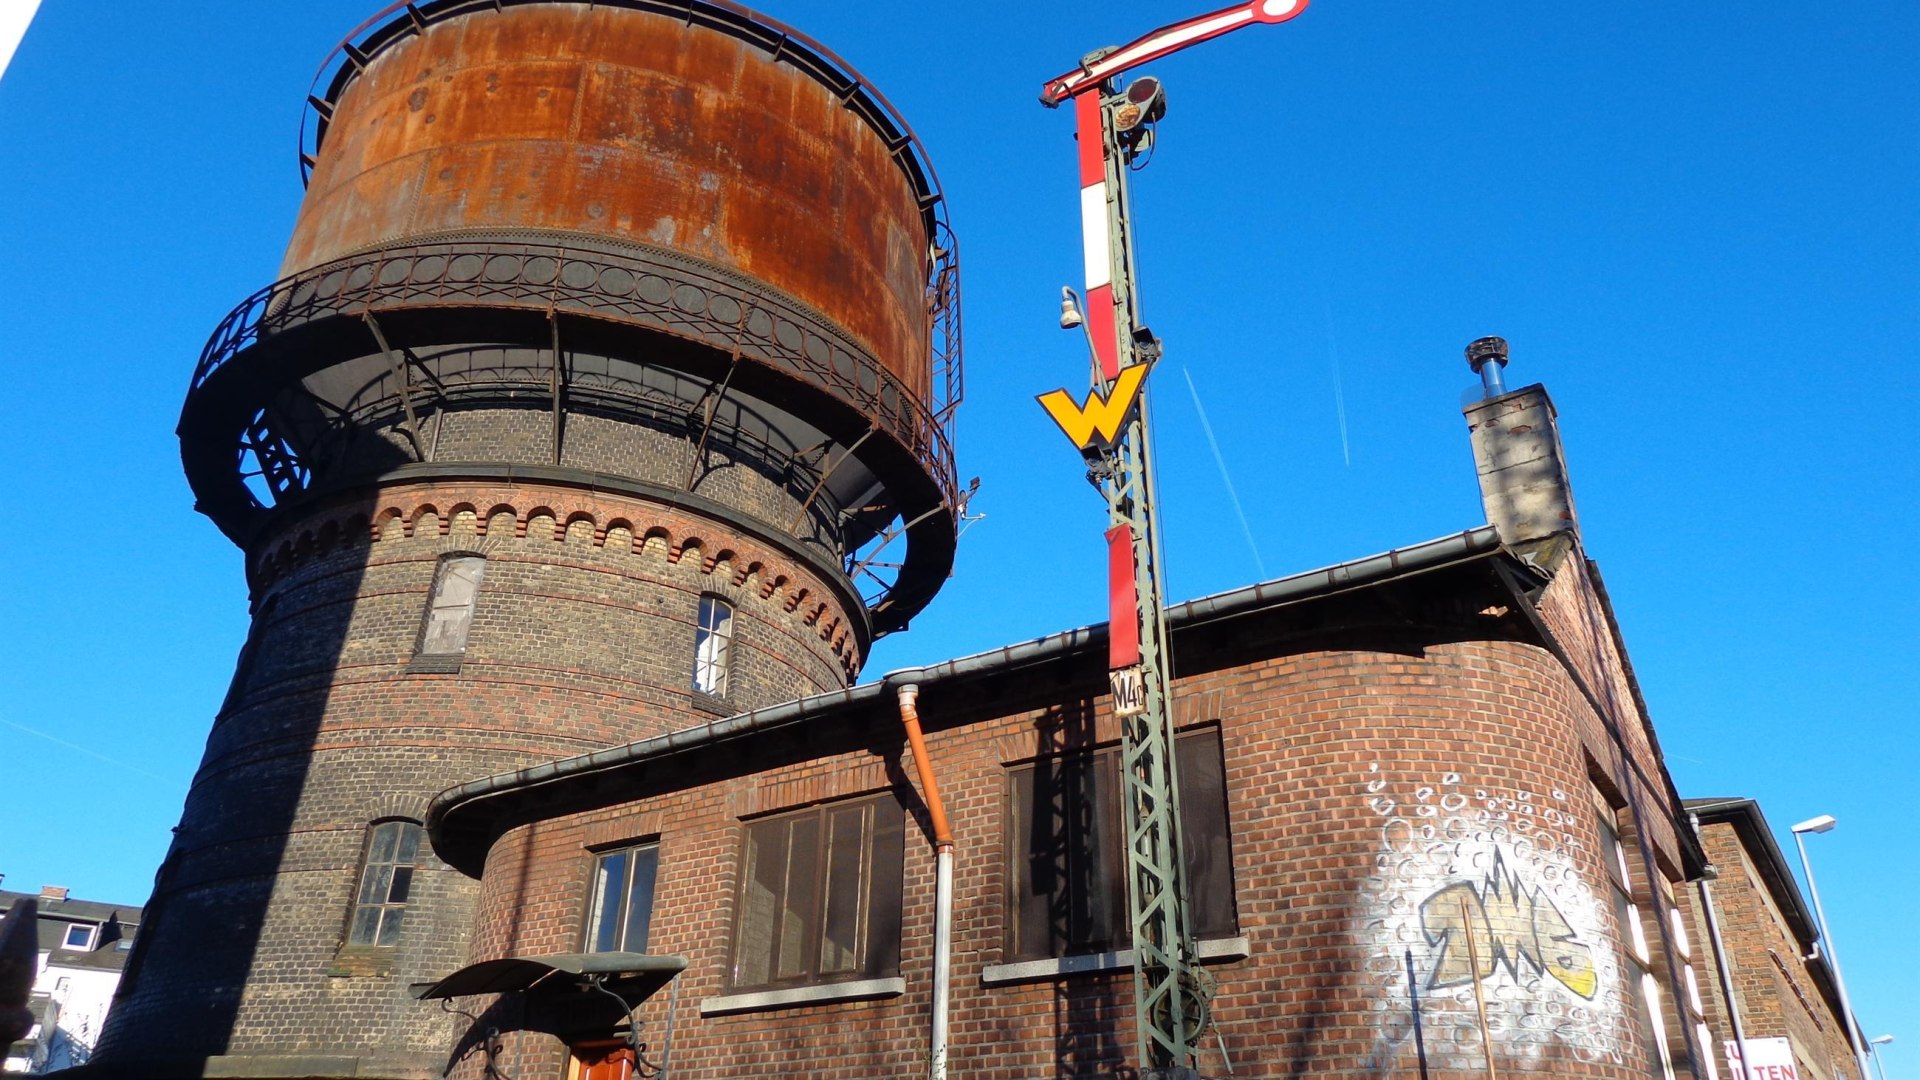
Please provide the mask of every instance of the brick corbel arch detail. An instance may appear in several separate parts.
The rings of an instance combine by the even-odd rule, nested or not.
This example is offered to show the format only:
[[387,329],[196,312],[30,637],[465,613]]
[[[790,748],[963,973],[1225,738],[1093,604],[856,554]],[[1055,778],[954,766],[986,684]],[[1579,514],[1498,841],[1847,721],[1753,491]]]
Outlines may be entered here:
[[[513,503],[493,497],[451,498],[439,487],[431,495],[383,500],[370,515],[361,509],[342,509],[309,517],[254,560],[250,568],[254,592],[258,595],[299,564],[353,546],[422,535],[447,537],[462,523],[479,539],[501,529],[500,516],[511,515],[510,536],[565,546],[582,542],[636,556],[657,556],[676,566],[691,558],[695,572],[739,596],[756,598],[794,614],[829,647],[848,680],[858,675],[857,640],[842,616],[804,584],[812,575],[775,550],[756,547],[744,538],[728,537],[736,546],[722,546],[700,534],[713,528],[711,520],[660,513],[648,515],[645,506],[626,501],[616,504],[583,491],[572,500],[558,499],[560,492],[547,488]],[[549,524],[530,532],[528,524],[538,518]]]
[[405,819],[419,823],[424,821],[430,798],[423,794],[399,792],[385,792],[368,803],[368,824],[382,820]]

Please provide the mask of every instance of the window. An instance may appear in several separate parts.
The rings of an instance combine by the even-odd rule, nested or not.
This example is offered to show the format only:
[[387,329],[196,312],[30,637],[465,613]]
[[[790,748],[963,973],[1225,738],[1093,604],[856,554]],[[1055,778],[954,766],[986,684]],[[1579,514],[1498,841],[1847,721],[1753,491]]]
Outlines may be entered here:
[[457,661],[466,648],[479,588],[484,574],[486,559],[476,555],[458,555],[443,557],[437,567],[418,647],[416,657],[453,658],[452,670],[457,671]]
[[418,822],[395,820],[375,824],[371,829],[347,941],[348,945],[373,946],[392,946],[397,944],[411,888],[422,831]]
[[646,952],[658,861],[658,848],[655,843],[602,853],[597,857],[592,905],[588,918],[584,946],[585,951],[594,953],[619,951],[641,953]]
[[[1131,927],[1127,896],[1125,799],[1118,748],[1053,757],[1008,770],[1008,918],[1005,958],[1011,962],[1131,948]],[[1217,728],[1184,734],[1175,741],[1181,804],[1182,858],[1189,894],[1188,920],[1195,939],[1231,937],[1237,929],[1220,737]]]
[[1646,1036],[1646,1073],[1655,1080],[1675,1080],[1673,1057],[1669,1046],[1660,987],[1653,973],[1652,952],[1639,907],[1634,901],[1626,849],[1621,836],[1618,812],[1596,789],[1591,795],[1602,842],[1600,855],[1607,868],[1616,922],[1623,936],[1627,962],[1622,973],[1637,1001]]
[[836,803],[750,823],[745,827],[742,880],[735,923],[732,986],[739,989],[893,976],[898,968],[904,834],[904,812],[891,794],[856,801]]
[[91,948],[94,939],[95,927],[89,924],[72,924],[67,927],[63,939],[63,947],[71,949],[84,950]]
[[717,697],[725,696],[727,689],[731,641],[733,634],[733,609],[727,602],[715,596],[703,595],[700,599],[695,644],[693,686],[696,691]]

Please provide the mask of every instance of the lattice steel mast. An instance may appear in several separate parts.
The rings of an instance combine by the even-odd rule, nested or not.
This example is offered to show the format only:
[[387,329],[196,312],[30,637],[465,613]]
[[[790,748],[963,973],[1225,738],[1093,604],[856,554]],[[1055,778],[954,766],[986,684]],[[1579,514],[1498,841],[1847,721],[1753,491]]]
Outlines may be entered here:
[[[1093,393],[1080,408],[1061,390],[1042,396],[1041,402],[1084,453],[1109,506],[1110,677],[1116,714],[1123,719],[1123,781],[1128,811],[1128,873],[1135,988],[1136,1052],[1145,1080],[1197,1077],[1193,1043],[1205,1026],[1212,986],[1198,963],[1188,917],[1171,706],[1170,664],[1145,380],[1162,347],[1140,320],[1126,172],[1151,141],[1152,126],[1165,107],[1159,81],[1144,76],[1122,89],[1118,77],[1137,66],[1244,26],[1287,21],[1305,9],[1308,0],[1256,0],[1159,29],[1125,46],[1091,53],[1076,70],[1046,83],[1041,98],[1049,107],[1072,101],[1078,138],[1086,286],[1085,323],[1093,356]],[[1070,298],[1063,326],[1079,322]]]

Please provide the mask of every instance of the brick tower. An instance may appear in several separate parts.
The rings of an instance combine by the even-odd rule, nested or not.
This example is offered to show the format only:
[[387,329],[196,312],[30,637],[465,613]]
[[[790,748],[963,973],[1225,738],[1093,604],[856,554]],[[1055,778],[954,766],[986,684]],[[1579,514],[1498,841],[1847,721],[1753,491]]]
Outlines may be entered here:
[[178,433],[197,504],[245,553],[253,622],[181,819],[94,1070],[156,1075],[439,1077],[454,1026],[406,992],[465,963],[476,884],[435,860],[418,827],[431,796],[468,780],[848,685],[876,636],[904,627],[949,573],[959,506],[949,436],[959,393],[957,262],[936,179],[915,138],[884,98],[831,52],[795,31],[721,0],[420,0],[344,41],[311,94],[301,165],[309,184],[278,281],[248,298],[217,328],[193,375]]

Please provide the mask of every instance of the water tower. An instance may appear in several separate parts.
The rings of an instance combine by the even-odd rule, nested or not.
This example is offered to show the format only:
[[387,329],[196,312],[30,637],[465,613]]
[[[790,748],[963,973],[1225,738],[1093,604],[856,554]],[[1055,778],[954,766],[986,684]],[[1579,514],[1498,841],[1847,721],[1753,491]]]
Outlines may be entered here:
[[392,6],[342,43],[310,94],[300,163],[307,190],[280,275],[221,321],[193,374],[178,432],[198,508],[244,551],[254,619],[157,887],[97,1064],[157,1075],[440,1076],[454,1025],[406,989],[465,964],[475,883],[435,861],[417,828],[430,796],[460,782],[849,684],[876,636],[904,628],[949,575],[961,503],[950,443],[960,384],[957,257],[936,178],[916,138],[881,94],[825,47],[759,14],[716,0],[430,0]]

